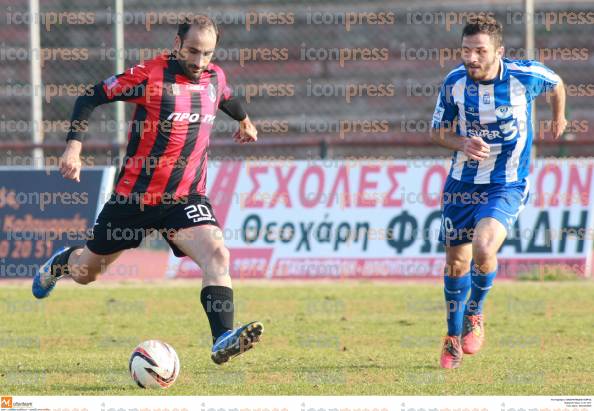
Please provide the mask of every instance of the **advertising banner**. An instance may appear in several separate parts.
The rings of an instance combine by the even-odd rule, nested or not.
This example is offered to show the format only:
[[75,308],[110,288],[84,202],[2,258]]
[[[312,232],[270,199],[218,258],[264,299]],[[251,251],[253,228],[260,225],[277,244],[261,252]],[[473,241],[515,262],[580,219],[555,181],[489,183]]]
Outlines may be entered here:
[[[226,244],[231,252],[231,272],[233,277],[298,279],[315,278],[413,278],[443,276],[444,248],[437,240],[441,223],[440,208],[441,192],[449,170],[449,160],[422,159],[387,161],[349,161],[345,160],[266,162],[214,162],[209,169],[209,195],[222,226]],[[594,159],[536,159],[530,177],[530,198],[499,253],[499,277],[514,277],[521,273],[531,273],[553,266],[574,272],[581,276],[589,276],[593,232],[592,207],[594,203],[592,175]],[[192,277],[201,275],[198,268],[189,258],[178,260],[171,257],[168,276]]]
[[5,167],[0,169],[0,219],[2,230],[0,234],[0,279],[32,277],[40,266],[61,246],[83,244],[89,234],[98,213],[112,189],[115,172],[113,167],[82,169],[79,183],[64,179],[57,169],[36,170],[28,168]]

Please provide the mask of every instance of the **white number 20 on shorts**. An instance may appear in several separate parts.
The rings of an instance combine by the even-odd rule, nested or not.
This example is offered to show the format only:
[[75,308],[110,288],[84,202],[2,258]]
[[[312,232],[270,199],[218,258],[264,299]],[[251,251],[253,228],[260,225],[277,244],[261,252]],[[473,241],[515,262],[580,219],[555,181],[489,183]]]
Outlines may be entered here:
[[184,208],[186,211],[187,218],[196,222],[207,220],[214,220],[209,208],[203,204],[196,205],[190,205]]

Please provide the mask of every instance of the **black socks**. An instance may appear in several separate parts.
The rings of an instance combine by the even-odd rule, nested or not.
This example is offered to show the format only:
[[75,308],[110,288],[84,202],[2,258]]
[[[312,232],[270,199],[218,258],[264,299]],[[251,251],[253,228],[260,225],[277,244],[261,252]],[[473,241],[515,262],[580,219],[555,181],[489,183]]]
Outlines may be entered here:
[[208,318],[210,325],[213,338],[213,343],[221,335],[227,331],[233,329],[234,306],[233,303],[233,291],[231,288],[222,286],[207,286],[202,289],[201,294],[201,302]]
[[51,273],[56,279],[69,274],[68,267],[68,261],[71,253],[77,249],[83,248],[83,246],[74,246],[69,248],[54,258],[51,264]]

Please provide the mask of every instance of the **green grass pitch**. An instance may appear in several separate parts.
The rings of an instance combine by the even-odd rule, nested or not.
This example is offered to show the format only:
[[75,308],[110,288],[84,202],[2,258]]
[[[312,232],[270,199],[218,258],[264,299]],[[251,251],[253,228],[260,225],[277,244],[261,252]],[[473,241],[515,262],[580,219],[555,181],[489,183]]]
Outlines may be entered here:
[[[30,295],[30,284],[2,284],[0,291],[0,384],[2,395],[417,395],[591,395],[594,384],[594,284],[587,282],[496,282],[486,304],[487,344],[478,355],[466,356],[459,370],[440,370],[438,366],[441,336],[445,333],[444,308],[440,280],[430,283],[405,283],[335,282],[283,283],[245,282],[236,284],[236,322],[261,320],[266,328],[263,338],[257,348],[221,367],[215,365],[209,358],[210,336],[206,317],[199,302],[199,282],[139,283],[95,283],[87,288],[60,282],[49,299],[38,302]],[[172,344],[181,358],[181,374],[170,390],[143,390],[133,385],[127,369],[129,355],[138,342],[157,338]]]

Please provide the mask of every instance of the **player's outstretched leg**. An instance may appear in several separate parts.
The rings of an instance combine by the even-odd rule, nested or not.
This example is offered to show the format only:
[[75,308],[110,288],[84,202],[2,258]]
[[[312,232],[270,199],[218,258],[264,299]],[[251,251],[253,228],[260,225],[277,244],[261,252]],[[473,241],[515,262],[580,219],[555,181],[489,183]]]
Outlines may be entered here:
[[209,322],[213,339],[211,358],[215,363],[220,364],[251,349],[258,342],[263,331],[263,326],[260,322],[255,321],[233,329],[234,316],[233,292],[229,270],[229,252],[223,242],[223,234],[217,226],[211,225],[203,225],[179,230],[171,241],[182,252],[193,259],[201,268],[203,272],[203,278],[201,296],[201,302]]
[[43,264],[40,267],[33,279],[32,288],[32,293],[37,299],[47,298],[55,286],[58,280],[68,275],[68,261],[70,256],[73,251],[83,247],[63,247],[57,251]]
[[93,253],[87,247],[77,246],[72,247],[65,247],[59,250],[46,261],[40,268],[33,279],[32,290],[34,296],[39,299],[48,297],[59,279],[69,276],[76,282],[80,284],[85,285],[95,280],[99,274],[105,270],[121,253],[122,251],[107,255],[101,255]]

